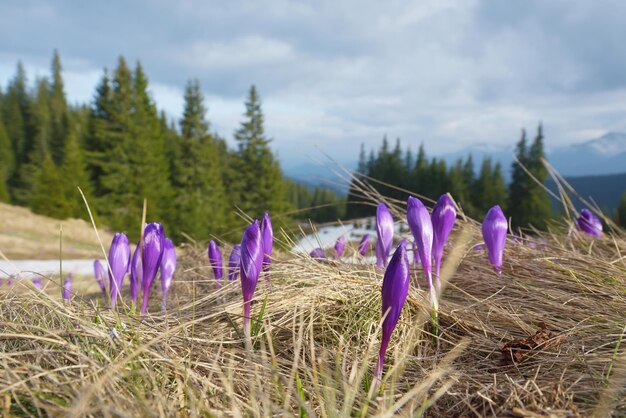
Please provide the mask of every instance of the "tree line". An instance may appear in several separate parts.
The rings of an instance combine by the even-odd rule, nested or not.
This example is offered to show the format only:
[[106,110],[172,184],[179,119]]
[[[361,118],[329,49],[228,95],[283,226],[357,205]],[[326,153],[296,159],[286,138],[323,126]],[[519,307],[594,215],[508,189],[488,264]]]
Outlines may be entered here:
[[133,239],[138,239],[144,199],[148,199],[148,218],[161,220],[172,237],[178,241],[189,238],[202,240],[212,235],[225,234],[245,224],[240,215],[258,217],[269,210],[278,225],[286,225],[307,211],[297,210],[314,205],[334,205],[335,210],[315,215],[323,221],[337,218],[338,197],[329,190],[311,190],[286,179],[264,129],[264,117],[257,89],[253,85],[249,91],[241,124],[234,134],[235,147],[229,147],[225,139],[212,132],[199,80],[188,80],[184,95],[184,112],[178,121],[169,120],[164,112],[158,110],[149,92],[149,81],[140,62],[131,67],[121,56],[112,72],[105,69],[91,104],[70,105],[66,99],[60,55],[55,50],[50,77],[38,78],[31,89],[22,63],[18,63],[17,72],[4,91],[0,90],[0,201],[30,207],[34,212],[61,219],[72,217],[87,219],[88,215],[77,185],[82,189],[98,222],[118,231],[125,231]]
[[403,150],[400,139],[397,139],[393,149],[385,136],[378,151],[371,150],[368,156],[362,144],[356,174],[348,193],[347,218],[353,218],[373,215],[375,209],[364,201],[361,182],[365,182],[382,195],[405,202],[410,194],[417,194],[435,200],[442,194],[449,192],[467,215],[480,220],[490,207],[498,203],[512,220],[514,227],[525,227],[532,226],[539,229],[544,229],[552,215],[552,211],[548,193],[540,186],[548,179],[548,173],[542,162],[544,156],[544,141],[543,130],[540,123],[533,141],[529,145],[524,129],[517,144],[516,153],[517,160],[512,165],[512,180],[508,187],[504,179],[501,164],[488,158],[483,159],[477,171],[471,154],[449,166],[443,159],[428,158],[423,143],[415,155],[409,148]]

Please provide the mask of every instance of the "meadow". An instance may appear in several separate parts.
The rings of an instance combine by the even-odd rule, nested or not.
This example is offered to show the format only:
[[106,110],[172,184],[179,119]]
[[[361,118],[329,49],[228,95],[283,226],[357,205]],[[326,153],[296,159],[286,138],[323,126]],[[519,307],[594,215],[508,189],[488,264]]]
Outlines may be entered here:
[[[271,291],[261,277],[252,304],[251,345],[246,344],[243,329],[241,286],[237,280],[217,286],[203,245],[184,245],[178,249],[178,261],[166,312],[160,312],[160,286],[155,286],[147,315],[140,315],[130,307],[128,289],[123,287],[117,310],[112,310],[92,277],[77,278],[69,301],[62,301],[59,277],[44,281],[44,291],[38,291],[26,280],[0,290],[0,362],[0,411],[3,416],[295,416],[305,417],[374,416],[483,416],[548,417],[626,416],[626,356],[622,341],[626,331],[626,236],[617,228],[599,239],[588,237],[566,218],[547,233],[507,238],[502,275],[495,274],[481,245],[480,223],[460,213],[446,247],[441,275],[442,288],[436,337],[432,332],[430,295],[421,270],[412,265],[408,296],[387,351],[382,383],[371,384],[381,336],[381,287],[384,271],[359,254],[355,243],[349,243],[340,260],[321,260],[290,251],[298,234],[277,230],[271,265]],[[404,202],[386,201],[396,221],[405,219]],[[232,247],[219,243],[226,255]]]

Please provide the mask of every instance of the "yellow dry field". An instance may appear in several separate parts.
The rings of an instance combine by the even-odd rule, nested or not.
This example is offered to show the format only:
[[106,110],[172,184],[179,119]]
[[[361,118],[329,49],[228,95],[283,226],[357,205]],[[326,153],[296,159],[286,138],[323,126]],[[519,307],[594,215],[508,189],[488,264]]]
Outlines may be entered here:
[[[22,259],[55,259],[59,257],[59,237],[61,224],[63,231],[63,259],[73,259],[103,257],[95,232],[90,223],[83,220],[74,219],[60,220],[34,214],[29,209],[0,203],[0,250],[8,258],[13,260]],[[112,236],[110,232],[100,229],[99,234],[106,248],[111,241]]]

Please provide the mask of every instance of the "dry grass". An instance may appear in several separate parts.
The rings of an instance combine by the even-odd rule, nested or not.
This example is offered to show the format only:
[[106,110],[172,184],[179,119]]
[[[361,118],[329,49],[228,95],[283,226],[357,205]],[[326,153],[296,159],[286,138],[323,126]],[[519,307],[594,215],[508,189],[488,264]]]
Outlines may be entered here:
[[[29,209],[0,203],[0,249],[9,259],[59,259],[59,226],[63,225],[64,236],[63,249],[63,255],[65,259],[80,258],[102,258],[102,253],[91,225],[87,222],[77,219],[57,220],[42,216],[33,214]],[[104,231],[99,231],[104,242],[111,242],[112,234]]]
[[[389,350],[382,390],[376,393],[369,383],[378,348],[382,272],[349,253],[350,261],[322,263],[289,253],[278,254],[272,266],[272,293],[268,295],[263,278],[259,281],[253,313],[257,315],[267,303],[253,352],[246,351],[242,339],[240,290],[236,283],[217,290],[211,278],[203,248],[187,248],[178,268],[167,314],[158,313],[160,293],[156,282],[152,314],[142,319],[128,310],[117,314],[104,307],[94,284],[89,281],[78,290],[70,305],[59,302],[58,285],[49,281],[46,291],[3,289],[0,295],[0,415],[9,416],[253,416],[290,415],[331,417],[344,416],[487,416],[550,417],[626,415],[626,361],[623,340],[626,321],[626,239],[616,235],[593,241],[575,231],[548,235],[545,249],[508,241],[503,275],[498,278],[488,265],[486,255],[470,248],[481,240],[476,223],[462,221],[450,240],[454,245],[447,254],[443,275],[449,278],[441,306],[438,345],[429,333],[429,305],[422,277],[416,276]],[[524,363],[506,364],[499,349],[503,342],[533,334],[541,321],[566,340],[557,347],[530,353]]]

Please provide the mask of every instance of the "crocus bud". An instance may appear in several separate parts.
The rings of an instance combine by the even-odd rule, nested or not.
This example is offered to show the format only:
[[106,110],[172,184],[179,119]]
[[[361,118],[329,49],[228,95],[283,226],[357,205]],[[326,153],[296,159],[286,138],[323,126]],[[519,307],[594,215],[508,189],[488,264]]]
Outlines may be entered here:
[[208,248],[208,256],[209,262],[213,270],[215,279],[220,287],[223,276],[223,268],[222,255],[217,244],[214,240],[210,240]]
[[417,267],[420,263],[420,259],[418,247],[416,242],[414,240],[412,247],[414,259],[414,263],[416,270],[417,268]]
[[69,301],[71,297],[72,289],[72,279],[73,275],[71,272],[66,278],[63,284],[62,295],[64,300]]
[[142,246],[142,264],[143,274],[141,280],[143,291],[143,301],[141,310],[141,314],[145,314],[147,310],[151,287],[156,277],[160,264],[162,256],[165,236],[163,226],[159,223],[148,223],[144,230]]
[[378,204],[376,217],[377,239],[376,245],[377,267],[384,268],[387,264],[387,262],[393,241],[394,227],[393,217],[387,207],[383,202]]
[[502,211],[500,206],[496,205],[489,210],[482,224],[482,233],[484,242],[488,252],[489,260],[497,274],[501,274],[502,270],[502,262],[503,254],[506,242],[506,238],[508,227],[507,220]]
[[423,269],[426,276],[430,291],[431,302],[435,313],[438,309],[438,303],[436,291],[433,285],[431,267],[433,236],[433,227],[430,215],[427,209],[419,199],[411,196],[407,202],[407,220],[415,242]]
[[264,251],[259,223],[256,219],[245,231],[242,239],[241,246],[240,271],[243,300],[244,300],[244,332],[247,338],[250,339],[250,315],[251,301],[254,295],[257,284],[262,267]]
[[37,277],[38,278],[33,278],[32,281],[33,286],[40,290],[44,289],[43,288],[43,284],[41,278]]
[[239,267],[241,255],[241,245],[235,245],[233,248],[229,257],[228,268],[229,269],[228,273],[228,277],[229,281],[233,281],[237,280],[239,273]]
[[108,258],[108,262],[110,267],[109,274],[109,288],[111,300],[111,307],[115,309],[118,296],[120,293],[122,286],[124,277],[128,269],[128,265],[130,261],[130,249],[127,236],[123,233],[116,233],[112,241]]
[[334,247],[335,251],[335,259],[339,259],[343,253],[343,252],[345,248],[345,238],[344,236],[340,236],[337,240]]
[[369,239],[369,234],[365,233],[367,234],[364,234],[359,244],[359,248],[358,249],[359,253],[363,256],[366,254],[370,244]]
[[315,248],[315,249],[311,251],[310,255],[312,258],[321,260],[326,259],[325,255],[322,249],[320,248]]
[[270,265],[273,248],[273,232],[271,220],[268,212],[265,212],[260,225],[262,237],[264,258],[263,263],[263,270],[268,270]]
[[167,296],[171,285],[176,265],[176,253],[175,248],[172,242],[169,238],[165,238],[164,242],[162,258],[160,264],[161,277],[162,295],[162,310],[166,311]]
[[106,288],[104,279],[106,276],[106,272],[102,264],[99,260],[95,259],[93,264],[94,268],[94,273],[95,279],[101,290],[105,295],[106,293]]
[[379,383],[382,378],[382,372],[385,354],[387,350],[391,335],[396,326],[406,299],[408,292],[410,280],[410,271],[408,259],[406,251],[406,242],[402,241],[395,251],[385,272],[382,287],[382,314],[384,318],[382,325],[382,335],[378,361],[375,371],[375,378]]
[[136,305],[143,270],[142,266],[141,251],[141,244],[142,243],[138,242],[133,255],[130,265],[130,275],[129,279],[130,285],[130,296],[133,304]]
[[445,244],[456,220],[456,209],[454,203],[448,194],[443,194],[438,200],[434,208],[431,216],[433,231],[434,231],[432,252],[435,264],[435,269],[436,287],[439,295],[441,290],[439,278],[442,258]]
[[596,238],[601,238],[603,229],[602,224],[599,218],[595,216],[592,212],[587,209],[582,209],[578,218],[577,221],[578,228],[582,231]]

